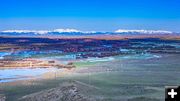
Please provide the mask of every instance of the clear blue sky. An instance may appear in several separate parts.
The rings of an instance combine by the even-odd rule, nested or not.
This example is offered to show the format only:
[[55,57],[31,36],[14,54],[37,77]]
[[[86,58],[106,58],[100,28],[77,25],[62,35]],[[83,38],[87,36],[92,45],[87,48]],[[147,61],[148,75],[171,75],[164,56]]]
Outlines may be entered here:
[[73,28],[83,30],[112,31],[118,29],[155,29],[155,30],[159,29],[163,30],[180,31],[180,0],[0,0],[0,30],[15,29],[45,29],[68,28]]

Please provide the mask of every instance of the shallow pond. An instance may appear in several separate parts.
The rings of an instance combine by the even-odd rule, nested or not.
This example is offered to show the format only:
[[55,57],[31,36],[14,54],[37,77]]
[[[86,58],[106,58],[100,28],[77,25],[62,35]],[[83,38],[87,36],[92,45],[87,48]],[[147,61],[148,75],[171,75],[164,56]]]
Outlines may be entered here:
[[1,69],[0,72],[0,83],[3,82],[9,82],[17,80],[21,80],[28,79],[34,77],[38,77],[38,76],[43,74],[47,72],[53,72],[58,69],[54,68],[37,68],[35,69],[3,69],[5,70]]

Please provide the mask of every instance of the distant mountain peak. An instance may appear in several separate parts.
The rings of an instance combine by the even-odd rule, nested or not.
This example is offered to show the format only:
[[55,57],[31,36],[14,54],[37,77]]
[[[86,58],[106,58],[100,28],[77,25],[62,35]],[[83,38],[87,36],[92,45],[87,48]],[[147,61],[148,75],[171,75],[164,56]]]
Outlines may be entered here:
[[60,32],[58,33],[67,32],[82,32],[82,31],[75,29],[56,29],[52,32]]

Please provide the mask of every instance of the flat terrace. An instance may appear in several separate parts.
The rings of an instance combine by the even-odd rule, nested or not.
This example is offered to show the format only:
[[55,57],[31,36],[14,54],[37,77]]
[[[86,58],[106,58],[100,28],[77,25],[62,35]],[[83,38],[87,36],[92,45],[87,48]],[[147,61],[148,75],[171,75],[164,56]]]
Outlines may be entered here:
[[5,60],[1,59],[0,62],[0,67],[1,69],[5,69],[9,68],[7,69],[14,68],[55,68],[53,67],[60,68],[67,68],[69,69],[74,68],[76,67],[72,64],[74,63],[68,63],[67,65],[61,64],[58,62],[52,60],[50,61],[43,60],[37,59],[30,59],[14,60]]

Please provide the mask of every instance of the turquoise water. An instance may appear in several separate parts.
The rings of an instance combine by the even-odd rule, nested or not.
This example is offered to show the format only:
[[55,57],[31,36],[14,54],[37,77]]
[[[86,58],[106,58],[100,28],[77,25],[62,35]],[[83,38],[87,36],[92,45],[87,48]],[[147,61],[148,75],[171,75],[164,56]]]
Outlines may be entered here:
[[3,59],[4,56],[9,55],[12,53],[6,52],[0,52],[0,59]]
[[157,58],[161,58],[161,55],[157,55],[148,53],[144,53],[140,54],[136,54],[132,55],[120,56],[116,57],[119,59],[148,59]]

